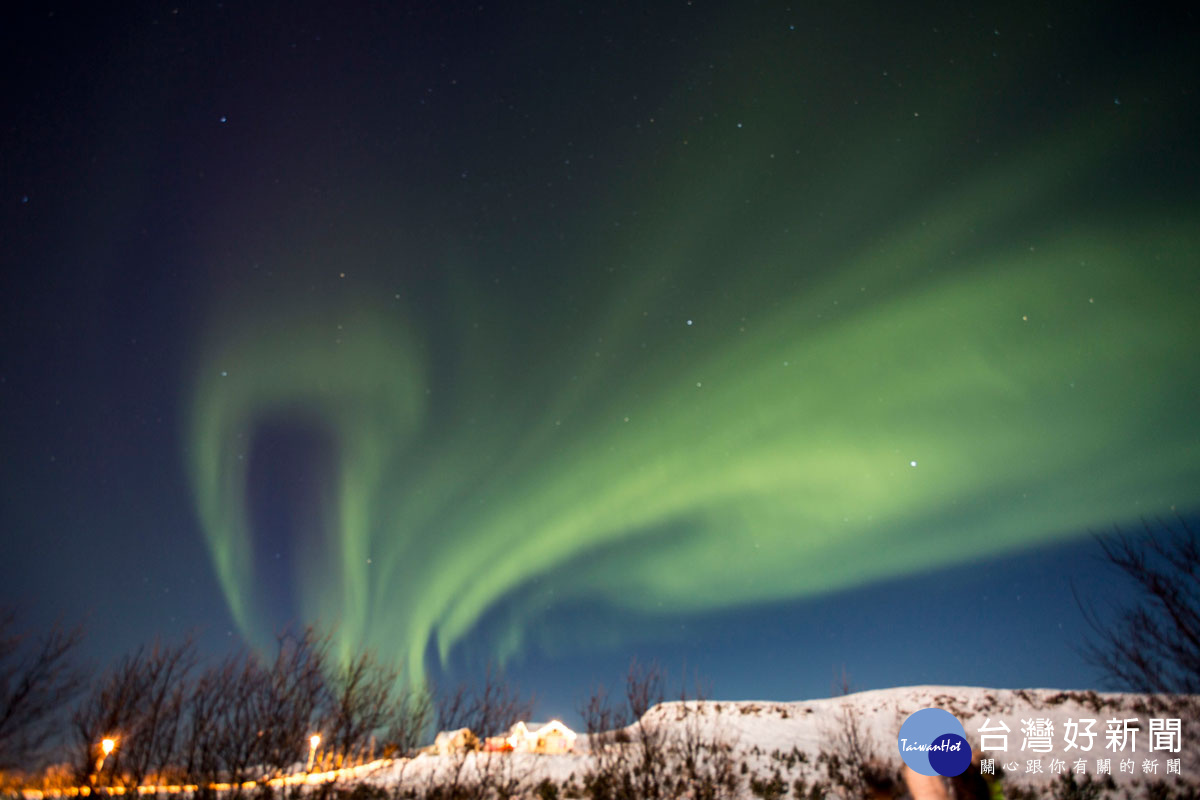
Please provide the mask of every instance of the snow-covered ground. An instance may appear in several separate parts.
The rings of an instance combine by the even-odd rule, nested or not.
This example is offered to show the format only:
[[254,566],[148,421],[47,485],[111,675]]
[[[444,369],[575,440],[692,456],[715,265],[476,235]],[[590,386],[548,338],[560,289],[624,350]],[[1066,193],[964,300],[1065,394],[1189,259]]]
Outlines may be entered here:
[[[1169,734],[1159,736],[1158,749],[1151,751],[1151,718],[1168,716],[1148,710],[1144,696],[1039,690],[1006,690],[944,686],[919,686],[861,692],[841,697],[798,702],[707,701],[702,703],[666,703],[650,709],[642,723],[677,734],[689,726],[708,739],[730,744],[746,797],[749,777],[769,778],[778,771],[787,784],[804,775],[812,777],[819,752],[837,749],[835,742],[850,713],[879,759],[898,769],[901,763],[896,740],[901,723],[914,711],[932,706],[952,712],[962,723],[973,749],[979,753],[982,726],[1008,725],[1007,751],[998,751],[999,740],[990,738],[982,757],[994,759],[994,768],[1008,786],[1048,787],[1063,770],[1099,778],[1097,759],[1108,759],[1111,774],[1119,787],[1131,787],[1154,779],[1200,785],[1200,765],[1189,764],[1186,755],[1161,748],[1172,745],[1189,749],[1200,732],[1183,725],[1176,742],[1168,742]],[[447,776],[460,765],[468,775],[476,766],[473,759],[487,759],[488,769],[504,769],[533,785],[545,777],[563,785],[572,780],[579,785],[589,765],[586,738],[581,735],[579,752],[557,756],[522,754],[474,754],[464,757],[422,755],[413,759],[384,762],[361,779],[380,786],[425,785],[436,775]],[[1106,731],[1128,719],[1139,729],[1123,751],[1114,749]],[[1037,751],[1037,734],[1049,732],[1049,750]],[[1075,749],[1068,746],[1069,722],[1078,724]],[[1170,759],[1179,759],[1180,774],[1169,773]],[[1090,729],[1095,735],[1087,751],[1087,721],[1095,720]],[[1030,720],[1041,730],[1026,735]],[[1078,760],[1083,759],[1083,773],[1078,773]]]

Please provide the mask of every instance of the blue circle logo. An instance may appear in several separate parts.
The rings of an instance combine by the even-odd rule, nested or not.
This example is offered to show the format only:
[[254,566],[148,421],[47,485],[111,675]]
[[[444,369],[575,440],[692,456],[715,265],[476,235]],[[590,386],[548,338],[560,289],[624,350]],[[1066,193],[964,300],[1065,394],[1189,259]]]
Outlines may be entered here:
[[953,777],[962,774],[971,763],[972,751],[965,737],[965,728],[954,715],[942,709],[925,707],[911,714],[899,729],[898,742],[900,753],[906,765],[921,775]]

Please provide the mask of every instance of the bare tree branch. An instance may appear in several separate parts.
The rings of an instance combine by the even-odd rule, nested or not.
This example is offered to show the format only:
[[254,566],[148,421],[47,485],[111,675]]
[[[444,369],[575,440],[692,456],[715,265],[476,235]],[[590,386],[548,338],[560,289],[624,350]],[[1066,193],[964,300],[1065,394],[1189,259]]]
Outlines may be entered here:
[[16,630],[14,609],[0,610],[0,770],[30,767],[53,736],[60,716],[69,702],[82,686],[83,674],[75,662],[82,636],[82,629],[67,630],[57,627],[39,639]]
[[[75,730],[79,754],[78,767],[82,777],[125,786],[140,785],[147,776],[161,771],[175,762],[188,688],[188,675],[196,662],[194,650],[190,640],[175,647],[156,643],[149,649],[143,648],[122,660],[89,695],[74,715]],[[103,770],[98,768],[98,748],[102,738],[116,738],[116,750],[103,761]]]
[[1200,693],[1200,539],[1186,522],[1178,519],[1174,525],[1143,523],[1143,533],[1135,537],[1118,531],[1110,538],[1098,538],[1105,560],[1136,587],[1140,599],[1133,605],[1117,610],[1113,622],[1102,621],[1096,604],[1076,598],[1094,636],[1083,647],[1084,655],[1124,689],[1149,693],[1189,695]]

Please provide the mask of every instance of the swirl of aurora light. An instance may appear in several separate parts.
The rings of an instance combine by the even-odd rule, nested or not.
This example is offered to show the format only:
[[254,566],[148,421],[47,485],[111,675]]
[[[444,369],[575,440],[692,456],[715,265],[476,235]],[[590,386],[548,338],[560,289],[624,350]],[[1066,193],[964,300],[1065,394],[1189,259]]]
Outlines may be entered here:
[[[810,119],[747,111],[739,131],[730,123],[695,132],[685,152],[621,177],[611,197],[596,200],[594,235],[564,264],[547,231],[525,230],[518,251],[486,258],[514,263],[502,282],[472,265],[470,247],[417,271],[403,245],[299,239],[278,259],[300,277],[290,288],[243,284],[219,292],[196,360],[189,442],[195,496],[220,581],[239,626],[251,637],[267,633],[255,596],[257,574],[247,493],[249,452],[261,427],[283,420],[319,433],[329,444],[328,480],[312,503],[312,535],[297,539],[292,563],[302,614],[336,622],[342,645],[368,644],[405,659],[420,674],[431,642],[444,659],[497,602],[513,603],[506,629],[491,636],[498,657],[517,652],[540,611],[520,590],[534,579],[559,602],[584,598],[640,613],[673,614],[804,597],[1077,535],[1093,528],[1196,504],[1200,473],[1195,387],[1200,386],[1200,337],[1196,337],[1200,213],[1178,199],[1132,209],[1091,196],[1096,176],[1127,162],[1140,145],[1122,121],[1081,134],[1088,122],[1066,115],[1058,133],[1012,145],[988,165],[941,164],[935,147],[922,159],[889,161],[884,133],[835,136],[805,127]],[[963,126],[946,113],[929,139],[954,138]],[[633,204],[642,212],[616,231],[609,221]]]

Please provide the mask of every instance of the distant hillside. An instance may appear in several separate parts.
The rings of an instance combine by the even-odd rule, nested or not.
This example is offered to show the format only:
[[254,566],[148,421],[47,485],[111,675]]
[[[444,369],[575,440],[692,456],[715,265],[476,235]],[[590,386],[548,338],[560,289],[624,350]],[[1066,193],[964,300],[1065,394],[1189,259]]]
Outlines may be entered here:
[[[1172,744],[1185,752],[1150,751],[1150,719],[1170,716],[1150,709],[1146,696],[1048,690],[1006,690],[944,686],[919,686],[862,692],[841,697],[800,702],[746,701],[671,702],[658,705],[616,739],[637,742],[648,736],[668,753],[656,767],[682,780],[686,771],[680,762],[687,741],[703,744],[701,761],[728,760],[738,797],[795,797],[798,789],[844,795],[829,778],[830,755],[844,751],[847,728],[858,734],[860,754],[870,755],[877,771],[899,778],[903,766],[896,743],[900,726],[909,714],[924,707],[937,707],[952,712],[962,723],[975,753],[994,760],[994,770],[1006,796],[1021,796],[1024,790],[1046,795],[1071,772],[1077,781],[1102,778],[1096,759],[1109,759],[1117,796],[1143,794],[1147,783],[1164,782],[1177,791],[1200,787],[1200,763],[1189,759],[1188,751],[1195,753],[1200,732],[1185,720],[1172,743],[1169,729],[1158,736],[1161,747]],[[581,792],[587,774],[613,759],[613,748],[635,749],[635,744],[610,743],[608,753],[588,753],[587,737],[581,735],[577,753],[559,756],[476,754],[453,756],[424,756],[385,764],[365,780],[380,787],[421,789],[448,775],[467,782],[472,775],[500,771],[529,790],[545,779],[560,787],[559,797]],[[979,751],[980,729],[989,719],[991,727],[1007,724],[1007,752]],[[1113,750],[1106,734],[1110,719],[1137,729],[1124,752]],[[1067,748],[1068,723],[1093,719],[1091,751],[1082,752],[1087,737],[1076,736],[1077,749]],[[1048,752],[1035,752],[1036,735],[1023,752],[1025,719],[1050,732]],[[1168,773],[1168,761],[1177,759],[1181,774]],[[1121,761],[1132,762],[1132,772],[1121,770]],[[1076,772],[1079,759],[1084,758],[1084,772]],[[999,747],[999,739],[989,739],[989,747]]]

